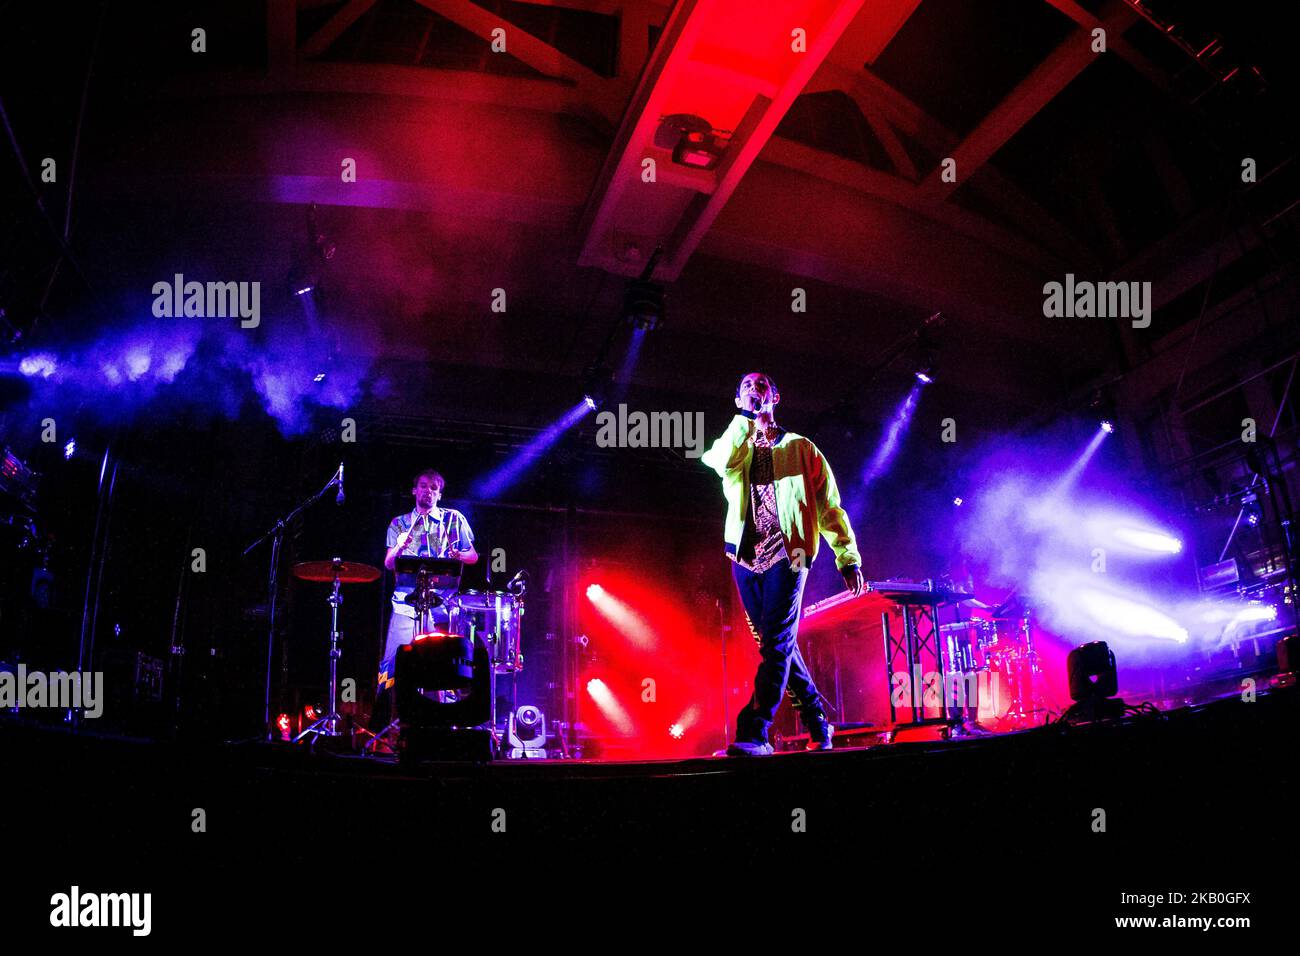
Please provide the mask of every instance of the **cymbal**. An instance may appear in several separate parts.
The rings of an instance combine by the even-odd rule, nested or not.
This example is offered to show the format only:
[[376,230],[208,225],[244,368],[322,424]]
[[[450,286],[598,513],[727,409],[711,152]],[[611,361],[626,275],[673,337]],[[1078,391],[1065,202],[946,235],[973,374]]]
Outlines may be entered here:
[[334,582],[336,571],[340,583],[367,583],[378,579],[381,574],[379,569],[363,563],[341,561],[342,560],[300,562],[294,566],[292,572],[295,577],[308,581],[330,583]]

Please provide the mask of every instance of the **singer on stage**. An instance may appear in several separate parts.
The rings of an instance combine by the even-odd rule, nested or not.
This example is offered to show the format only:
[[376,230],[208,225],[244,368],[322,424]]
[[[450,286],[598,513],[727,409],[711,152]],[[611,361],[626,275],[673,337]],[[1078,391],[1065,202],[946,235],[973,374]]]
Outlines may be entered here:
[[[479,557],[474,547],[472,531],[464,515],[454,509],[437,507],[445,485],[444,478],[435,470],[425,470],[415,477],[411,491],[415,506],[411,512],[394,517],[387,528],[385,567],[394,571],[397,558],[403,556],[445,557],[457,559],[467,564],[475,564]],[[394,591],[386,644],[379,666],[379,688],[382,693],[393,685],[395,656],[399,647],[412,641],[415,630],[415,612],[406,599],[416,585],[413,576],[398,574]],[[448,628],[447,607],[445,603],[432,612],[436,626],[444,630]],[[454,595],[440,592],[445,601]]]
[[820,534],[827,539],[847,587],[857,596],[864,587],[854,535],[827,460],[810,440],[777,426],[773,414],[781,395],[768,375],[755,372],[743,377],[734,397],[738,414],[700,460],[720,474],[727,511],[724,536],[736,586],[761,654],[751,699],[737,717],[735,741],[725,751],[733,756],[763,756],[773,753],[767,732],[787,689],[809,735],[809,750],[831,749],[834,728],[829,725],[818,692],[797,645],[797,629],[806,577],[818,550]]

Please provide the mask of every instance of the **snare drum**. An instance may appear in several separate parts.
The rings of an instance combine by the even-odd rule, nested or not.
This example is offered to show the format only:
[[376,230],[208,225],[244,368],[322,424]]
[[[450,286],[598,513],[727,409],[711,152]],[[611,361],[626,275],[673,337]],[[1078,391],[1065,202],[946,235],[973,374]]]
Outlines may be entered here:
[[520,644],[521,622],[524,608],[522,598],[508,592],[469,590],[457,595],[454,601],[459,611],[456,623],[456,633],[471,639],[478,638],[486,645],[494,671],[498,674],[514,673],[522,669],[522,657]]

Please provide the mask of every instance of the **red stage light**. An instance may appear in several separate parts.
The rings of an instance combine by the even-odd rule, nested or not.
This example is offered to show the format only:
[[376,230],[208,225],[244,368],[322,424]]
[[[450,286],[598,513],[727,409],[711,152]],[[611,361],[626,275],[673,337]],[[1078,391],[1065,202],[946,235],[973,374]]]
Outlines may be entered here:
[[[679,758],[683,753],[715,749],[709,729],[724,722],[716,710],[713,671],[700,663],[717,661],[717,610],[710,606],[705,614],[690,595],[699,574],[686,573],[678,586],[666,586],[663,579],[648,580],[632,562],[613,561],[589,570],[577,591],[591,596],[580,604],[577,627],[590,638],[591,659],[583,654],[580,687],[585,688],[583,718],[591,734],[626,758]],[[654,696],[647,696],[646,677],[655,680]],[[680,738],[673,737],[668,728],[680,724]]]
[[444,632],[434,631],[432,632],[428,632],[414,636],[413,641],[418,642],[427,639],[442,639],[452,636]]
[[621,735],[630,736],[635,732],[635,725],[626,709],[607,685],[599,678],[588,680],[587,687],[588,693],[604,717]]
[[[655,629],[645,617],[624,600],[611,594],[599,585],[590,585],[587,590],[588,597],[604,617],[613,623],[619,634],[641,648],[653,648],[658,644],[658,638]],[[623,594],[623,589],[619,588],[619,593]]]
[[285,741],[290,740],[291,734],[291,716],[285,712],[278,715],[276,723],[281,735],[281,739]]

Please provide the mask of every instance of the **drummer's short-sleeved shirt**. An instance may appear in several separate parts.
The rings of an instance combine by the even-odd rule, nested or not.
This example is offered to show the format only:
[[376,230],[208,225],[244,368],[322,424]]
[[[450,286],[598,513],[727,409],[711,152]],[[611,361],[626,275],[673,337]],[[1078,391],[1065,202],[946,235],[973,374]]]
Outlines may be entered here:
[[[399,556],[446,557],[451,550],[466,551],[473,547],[473,533],[465,516],[455,509],[442,508],[429,511],[427,523],[418,511],[396,516],[389,524],[386,537],[386,550],[393,549],[400,537],[419,522],[421,527]],[[406,596],[414,589],[415,577],[410,574],[398,574],[392,600],[394,611],[409,616],[414,616],[414,611],[406,602]]]

